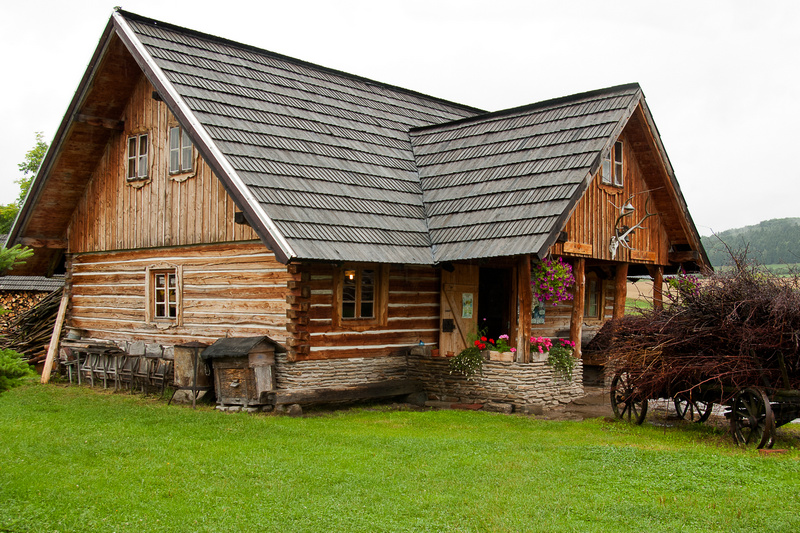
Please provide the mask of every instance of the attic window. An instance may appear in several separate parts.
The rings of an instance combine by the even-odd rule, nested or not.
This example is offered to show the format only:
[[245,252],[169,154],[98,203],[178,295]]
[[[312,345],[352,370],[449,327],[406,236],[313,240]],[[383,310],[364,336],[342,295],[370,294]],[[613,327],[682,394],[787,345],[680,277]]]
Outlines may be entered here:
[[128,136],[127,161],[128,165],[127,174],[127,180],[132,181],[147,178],[148,174],[148,134]]
[[616,141],[606,158],[604,158],[601,171],[602,183],[607,184],[612,184],[621,188],[624,184],[623,161],[623,143],[620,141]]
[[175,174],[189,172],[193,171],[193,146],[191,140],[185,130],[181,126],[170,127],[169,134],[169,170],[170,174]]

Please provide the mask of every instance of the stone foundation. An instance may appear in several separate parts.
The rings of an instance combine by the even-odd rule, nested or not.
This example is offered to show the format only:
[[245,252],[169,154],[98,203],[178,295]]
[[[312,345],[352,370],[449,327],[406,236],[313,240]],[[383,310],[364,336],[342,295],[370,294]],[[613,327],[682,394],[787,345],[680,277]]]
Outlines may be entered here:
[[421,381],[431,400],[466,404],[475,403],[490,403],[513,404],[516,410],[529,410],[526,406],[549,407],[565,404],[584,395],[582,376],[582,362],[576,359],[572,380],[568,381],[560,376],[543,360],[526,363],[487,361],[483,363],[483,373],[469,378],[459,374],[450,374],[449,358],[420,355],[410,355],[408,378]]

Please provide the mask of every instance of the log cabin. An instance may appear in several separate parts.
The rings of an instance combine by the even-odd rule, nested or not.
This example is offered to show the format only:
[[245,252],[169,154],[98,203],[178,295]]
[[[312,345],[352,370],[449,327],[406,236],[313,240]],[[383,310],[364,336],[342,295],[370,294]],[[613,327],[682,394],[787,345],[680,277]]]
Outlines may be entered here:
[[[34,247],[36,255],[22,268],[36,275],[64,267],[66,278],[63,317],[72,337],[112,341],[123,349],[143,343],[169,358],[175,345],[192,342],[211,344],[221,338],[265,336],[284,348],[275,354],[273,404],[303,393],[413,380],[433,399],[458,402],[491,402],[523,408],[565,402],[582,393],[581,340],[585,331],[624,313],[626,277],[650,274],[659,288],[664,273],[699,270],[709,264],[640,86],[635,82],[495,112],[487,112],[115,9],[112,15],[12,229],[8,242]],[[505,333],[516,350],[510,361],[487,361],[482,375],[471,381],[449,374],[446,357],[432,357],[433,345],[443,355],[459,353],[482,327],[494,338]],[[574,267],[574,299],[542,309],[532,291],[531,266],[548,257],[561,259]],[[529,351],[531,335],[573,339],[578,363],[572,381],[560,381]]]

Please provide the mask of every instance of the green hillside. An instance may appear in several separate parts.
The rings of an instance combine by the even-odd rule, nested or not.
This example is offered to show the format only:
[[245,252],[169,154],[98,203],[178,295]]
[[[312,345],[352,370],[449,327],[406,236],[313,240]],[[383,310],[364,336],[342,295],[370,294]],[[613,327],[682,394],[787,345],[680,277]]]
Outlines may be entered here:
[[749,258],[763,265],[800,263],[800,218],[785,218],[763,221],[756,225],[724,231],[714,236],[702,236],[702,242],[713,266],[717,267],[730,264],[730,255],[723,244],[727,244],[729,248],[735,252],[747,249]]

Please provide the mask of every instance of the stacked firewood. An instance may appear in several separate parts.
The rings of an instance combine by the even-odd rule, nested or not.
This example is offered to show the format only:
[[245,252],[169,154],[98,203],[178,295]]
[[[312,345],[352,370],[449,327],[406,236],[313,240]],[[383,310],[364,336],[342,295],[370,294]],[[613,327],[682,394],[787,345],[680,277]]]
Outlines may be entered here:
[[45,358],[60,304],[62,289],[58,289],[49,294],[36,305],[28,310],[17,315],[7,327],[5,336],[0,337],[0,348],[14,350],[24,355],[30,364],[42,362]]
[[29,291],[2,291],[0,294],[0,306],[5,312],[0,315],[0,331],[4,332],[19,314],[23,313],[36,305],[47,296],[47,292]]
[[719,386],[726,397],[743,387],[753,386],[800,389],[800,277],[779,278],[761,267],[747,264],[744,259],[734,258],[737,265],[734,269],[712,274],[702,280],[688,276],[680,276],[674,281],[670,301],[661,309],[655,309],[608,323],[592,343],[595,349],[603,349],[608,355],[608,367],[618,370],[630,370],[638,375],[636,385],[646,397],[659,397],[666,391],[678,392],[697,387]]

